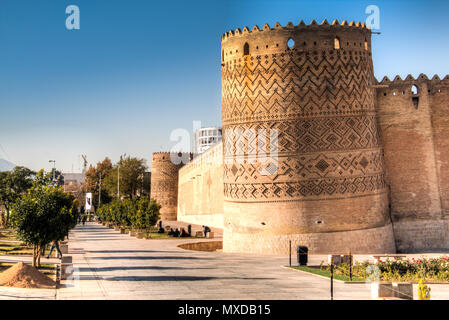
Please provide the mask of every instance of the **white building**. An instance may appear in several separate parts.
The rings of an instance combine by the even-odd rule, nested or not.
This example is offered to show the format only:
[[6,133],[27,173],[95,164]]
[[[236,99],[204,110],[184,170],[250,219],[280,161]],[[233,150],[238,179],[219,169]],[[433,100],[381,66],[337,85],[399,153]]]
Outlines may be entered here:
[[195,153],[200,154],[204,152],[211,147],[217,143],[222,140],[222,129],[218,127],[205,127],[207,128],[202,128],[195,131],[195,139],[194,143],[195,147]]

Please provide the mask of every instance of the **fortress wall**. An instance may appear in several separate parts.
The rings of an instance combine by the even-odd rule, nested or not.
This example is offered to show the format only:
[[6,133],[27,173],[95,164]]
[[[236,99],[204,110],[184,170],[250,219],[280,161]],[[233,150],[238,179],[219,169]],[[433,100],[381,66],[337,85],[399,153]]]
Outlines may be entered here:
[[431,89],[431,100],[432,122],[435,150],[436,168],[437,170],[442,211],[444,218],[449,217],[449,75],[443,80],[433,79]]
[[[410,76],[403,80],[397,77],[392,82],[386,78],[379,84],[390,86],[377,90],[378,117],[385,154],[387,173],[387,182],[390,188],[391,214],[393,221],[396,244],[399,251],[415,251],[425,249],[446,247],[448,245],[441,239],[447,239],[447,224],[441,220],[442,216],[438,172],[436,164],[436,154],[433,129],[433,122],[439,122],[432,114],[432,83],[423,74],[416,80]],[[413,94],[411,89],[414,84],[418,89],[418,94]],[[444,160],[439,162],[444,164]]]
[[[315,237],[324,240],[323,244],[313,241],[309,242],[311,252],[334,251],[365,241],[364,230],[372,230],[374,241],[366,243],[359,249],[366,252],[395,252],[389,214],[383,154],[376,120],[374,81],[371,54],[371,32],[361,24],[317,24],[313,22],[308,26],[303,24],[257,28],[238,30],[225,34],[222,39],[222,118],[224,153],[224,252],[279,252],[273,245],[273,238],[285,243],[277,244],[284,249],[289,238]],[[277,146],[270,145],[273,140],[260,134],[260,130],[278,133]],[[336,232],[341,238],[325,237]],[[259,151],[268,152],[267,156],[259,157]],[[293,47],[288,46],[289,38],[295,42]]]
[[162,221],[176,221],[177,217],[177,206],[178,184],[178,172],[182,165],[183,164],[176,164],[171,159],[171,154],[167,152],[153,153],[151,177],[151,198],[154,198],[161,206],[160,212]]
[[177,219],[180,221],[219,228],[223,228],[223,155],[222,144],[221,142],[196,157],[188,164],[179,170],[179,182]]

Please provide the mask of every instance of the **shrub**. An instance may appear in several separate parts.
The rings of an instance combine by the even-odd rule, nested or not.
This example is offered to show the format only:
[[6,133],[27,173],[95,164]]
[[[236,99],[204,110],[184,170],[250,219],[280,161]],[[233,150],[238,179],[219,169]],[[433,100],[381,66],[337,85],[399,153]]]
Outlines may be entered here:
[[153,227],[159,219],[160,216],[159,211],[161,207],[154,199],[143,198],[139,199],[135,199],[115,200],[108,204],[102,205],[97,211],[97,215],[104,221],[111,222],[124,227],[129,227],[131,226],[138,229],[147,229]]

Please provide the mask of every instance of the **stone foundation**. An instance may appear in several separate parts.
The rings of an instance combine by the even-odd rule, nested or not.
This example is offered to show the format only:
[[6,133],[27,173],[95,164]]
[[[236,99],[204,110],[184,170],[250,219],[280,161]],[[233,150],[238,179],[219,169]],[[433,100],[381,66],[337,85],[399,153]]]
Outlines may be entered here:
[[316,254],[344,254],[350,252],[356,254],[372,254],[395,253],[396,251],[391,224],[386,226],[376,228],[352,231],[302,234],[278,235],[261,233],[247,234],[241,234],[224,230],[223,252],[235,252],[261,254],[289,254],[289,240],[292,240],[292,253],[295,253],[296,247],[300,245],[309,247],[309,253]]
[[416,252],[428,250],[449,249],[449,245],[448,230],[449,224],[447,220],[416,220],[412,221],[408,221],[394,222],[393,226],[394,228],[394,233],[398,252]]

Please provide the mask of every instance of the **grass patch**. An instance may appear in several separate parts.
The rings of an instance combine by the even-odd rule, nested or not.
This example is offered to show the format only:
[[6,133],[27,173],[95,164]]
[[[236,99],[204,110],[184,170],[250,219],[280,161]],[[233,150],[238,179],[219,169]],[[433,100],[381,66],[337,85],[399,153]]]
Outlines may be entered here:
[[9,228],[8,229],[0,228],[0,240],[17,240],[17,238],[16,234],[14,230]]
[[[325,277],[330,278],[330,271],[321,269],[319,267],[299,266],[293,266],[290,268],[302,271],[307,272]],[[334,273],[334,279],[349,282],[351,281],[349,277],[349,276]],[[365,281],[365,279],[352,276],[352,281],[355,282],[361,282]]]
[[[3,241],[0,240],[0,255],[28,255],[32,256],[33,252],[33,248],[32,246],[28,246],[23,243],[17,242],[18,243]],[[45,254],[46,256],[49,252],[49,247],[47,246]]]
[[151,233],[147,233],[145,236],[146,239],[192,239],[197,237],[176,237],[170,236],[166,233],[161,233],[153,232]]

